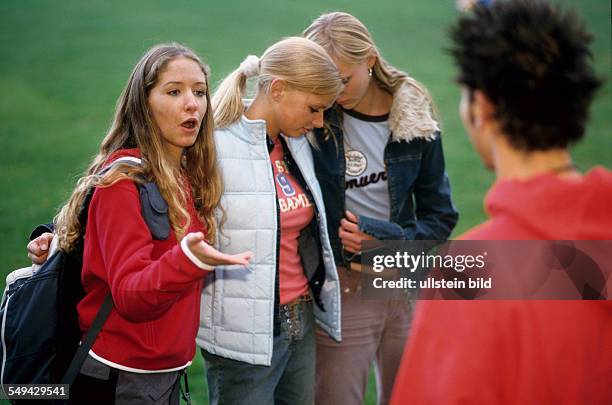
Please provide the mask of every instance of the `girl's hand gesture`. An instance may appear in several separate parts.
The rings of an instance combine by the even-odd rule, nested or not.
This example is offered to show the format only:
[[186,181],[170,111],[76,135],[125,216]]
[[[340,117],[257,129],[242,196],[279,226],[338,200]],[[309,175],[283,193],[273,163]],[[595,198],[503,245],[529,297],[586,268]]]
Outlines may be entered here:
[[197,232],[193,233],[189,233],[185,237],[187,240],[187,246],[196,257],[202,262],[210,266],[227,265],[238,265],[247,266],[252,256],[252,252],[248,251],[232,255],[221,252],[214,248],[204,241],[204,236],[202,232]]

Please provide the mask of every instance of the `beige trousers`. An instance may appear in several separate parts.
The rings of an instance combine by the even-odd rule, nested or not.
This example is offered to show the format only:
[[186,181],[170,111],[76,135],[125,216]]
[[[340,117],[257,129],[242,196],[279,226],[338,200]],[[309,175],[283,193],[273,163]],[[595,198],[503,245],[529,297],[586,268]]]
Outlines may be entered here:
[[317,327],[316,340],[317,347],[315,396],[317,405],[363,405],[370,367],[375,366],[378,399],[378,404],[385,404],[389,402],[395,376],[401,360],[403,350],[408,334],[414,302],[409,300],[366,300],[361,298],[361,273],[356,271],[349,273],[344,268],[338,268],[342,294],[342,343],[336,343],[325,332]]

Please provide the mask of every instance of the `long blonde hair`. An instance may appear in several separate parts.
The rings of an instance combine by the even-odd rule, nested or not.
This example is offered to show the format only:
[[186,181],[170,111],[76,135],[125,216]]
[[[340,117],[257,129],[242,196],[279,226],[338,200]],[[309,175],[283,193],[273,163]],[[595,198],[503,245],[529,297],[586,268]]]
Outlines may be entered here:
[[[222,192],[221,180],[216,164],[215,144],[212,136],[213,122],[208,85],[206,91],[207,110],[194,145],[186,149],[185,157],[181,168],[174,168],[165,152],[162,139],[148,103],[149,93],[170,61],[182,57],[197,62],[208,81],[209,69],[192,50],[176,43],[158,45],[147,51],[134,68],[125,87],[118,100],[115,115],[110,129],[101,144],[97,155],[77,184],[71,196],[55,218],[56,233],[59,237],[59,248],[65,251],[72,250],[82,231],[78,216],[86,194],[91,187],[107,187],[123,179],[129,179],[136,182],[155,181],[169,208],[168,215],[175,236],[179,241],[190,226],[190,217],[187,211],[187,194],[179,179],[186,178],[192,186],[193,199],[200,218],[206,226],[206,238],[209,243],[215,243],[217,228],[213,210],[218,206]],[[139,148],[142,156],[142,165],[137,167],[119,163],[103,175],[98,175],[113,153],[126,148]]]
[[321,45],[331,56],[335,57],[348,64],[361,64],[371,56],[375,56],[376,60],[372,69],[372,77],[381,88],[392,94],[405,84],[413,88],[411,102],[417,110],[427,111],[431,110],[435,117],[435,107],[428,91],[423,85],[405,72],[394,67],[383,58],[374,41],[371,34],[364,24],[351,14],[340,12],[331,12],[320,16],[313,21],[311,25],[304,30],[303,36]]
[[214,117],[216,126],[220,128],[227,126],[238,120],[243,113],[244,109],[243,97],[245,93],[247,78],[252,75],[257,75],[257,92],[268,92],[273,79],[281,79],[285,81],[289,88],[296,90],[318,95],[330,95],[337,96],[343,88],[341,77],[337,68],[329,56],[321,46],[305,38],[291,37],[282,40],[269,47],[261,57],[255,69],[246,68],[244,63],[222,81],[213,96]]

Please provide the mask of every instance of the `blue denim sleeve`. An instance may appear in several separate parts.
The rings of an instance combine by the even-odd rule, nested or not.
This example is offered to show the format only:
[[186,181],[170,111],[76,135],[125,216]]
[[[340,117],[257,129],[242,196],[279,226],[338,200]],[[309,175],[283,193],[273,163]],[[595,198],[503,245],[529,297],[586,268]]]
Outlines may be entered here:
[[389,221],[380,220],[365,216],[360,215],[358,223],[359,229],[363,232],[380,240],[404,240],[405,238],[404,231],[400,225]]
[[405,234],[406,239],[427,240],[446,240],[457,222],[459,214],[451,199],[451,192],[449,180],[445,170],[445,164],[441,138],[439,135],[434,141],[424,143],[421,165],[413,190],[415,203],[416,229],[406,230]]

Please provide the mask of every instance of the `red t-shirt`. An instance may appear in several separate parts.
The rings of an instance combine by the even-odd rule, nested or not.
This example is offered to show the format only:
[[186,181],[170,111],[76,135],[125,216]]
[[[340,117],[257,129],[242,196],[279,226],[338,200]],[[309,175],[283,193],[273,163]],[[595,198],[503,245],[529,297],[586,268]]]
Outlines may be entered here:
[[280,286],[280,303],[285,304],[304,294],[308,291],[308,282],[303,270],[298,250],[298,239],[300,232],[312,221],[314,213],[311,203],[295,178],[288,171],[283,159],[283,147],[280,139],[276,138],[270,157],[272,163],[277,194],[280,211],[280,256],[279,260]]

